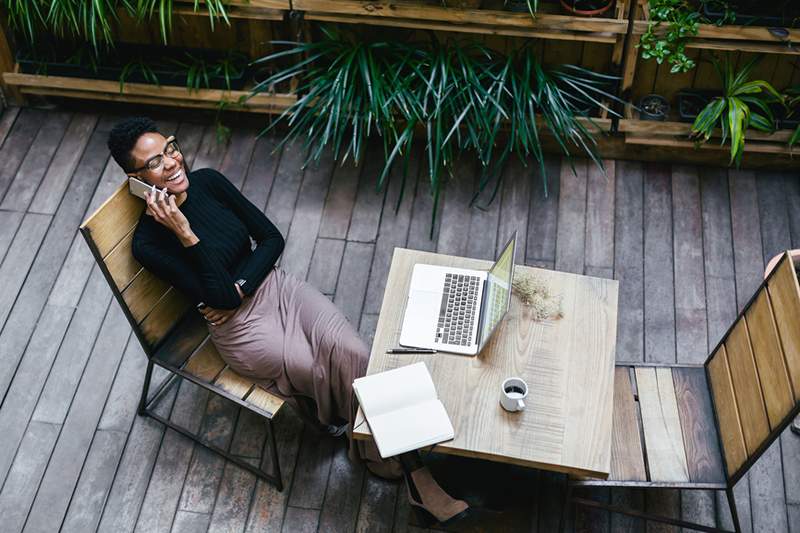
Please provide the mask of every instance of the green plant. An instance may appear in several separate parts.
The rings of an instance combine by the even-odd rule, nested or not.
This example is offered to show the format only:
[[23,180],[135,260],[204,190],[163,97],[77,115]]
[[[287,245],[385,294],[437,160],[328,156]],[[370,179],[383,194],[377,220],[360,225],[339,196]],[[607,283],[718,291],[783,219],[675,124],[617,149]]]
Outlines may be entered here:
[[382,138],[384,166],[376,185],[382,187],[393,165],[402,160],[405,169],[414,137],[421,136],[425,148],[435,219],[440,191],[458,157],[465,151],[475,153],[483,169],[478,194],[495,178],[500,176],[503,165],[513,152],[525,162],[532,155],[544,169],[540,133],[542,123],[549,129],[567,156],[577,147],[599,164],[593,135],[577,111],[588,104],[607,109],[605,101],[614,98],[607,89],[616,79],[570,65],[548,70],[541,65],[533,48],[527,45],[506,56],[477,43],[445,43],[434,38],[429,42],[406,43],[386,42],[364,42],[337,29],[322,26],[323,39],[309,43],[272,43],[290,47],[255,62],[262,63],[293,55],[301,59],[264,80],[253,89],[254,95],[290,78],[299,78],[298,100],[264,131],[283,121],[289,126],[284,141],[300,139],[308,152],[306,163],[318,159],[325,148],[330,146],[335,160],[362,159],[370,136],[375,133]]
[[[788,112],[787,116],[793,116],[800,113],[800,86],[795,86],[786,90],[784,98]],[[798,125],[788,141],[788,146],[793,147],[800,139],[800,125]]]
[[[687,72],[695,67],[695,62],[685,54],[685,47],[688,39],[697,35],[700,16],[695,7],[689,4],[687,0],[649,0],[649,21],[646,33],[642,37],[639,46],[643,59],[655,59],[657,63],[661,64],[666,61],[670,64],[672,73]],[[667,24],[667,29],[663,29],[662,24]]]
[[120,93],[122,93],[124,89],[124,85],[130,76],[137,72],[141,73],[143,77],[147,82],[158,86],[160,85],[159,80],[152,67],[144,61],[140,59],[136,59],[131,61],[124,65],[119,78],[120,88]]
[[[95,50],[99,50],[102,45],[109,46],[113,45],[113,34],[114,26],[118,21],[117,11],[122,8],[141,23],[146,23],[157,17],[163,41],[166,43],[172,27],[173,7],[173,0],[1,0],[0,6],[4,7],[8,15],[9,26],[20,33],[23,38],[30,43],[34,43],[38,33],[42,30],[63,37],[74,37],[84,39],[90,42]],[[194,11],[198,12],[204,5],[213,30],[216,21],[220,19],[230,25],[226,7],[227,0],[206,0],[201,4],[200,0],[194,0]]]
[[722,96],[716,97],[702,110],[693,123],[691,136],[698,142],[707,142],[717,127],[721,128],[722,134],[721,145],[730,139],[731,149],[731,164],[740,165],[744,149],[746,130],[751,126],[758,130],[771,133],[775,128],[775,118],[768,104],[778,102],[783,104],[783,98],[768,82],[761,80],[748,81],[750,73],[762,56],[756,56],[737,72],[734,66],[735,62],[727,58],[721,62],[714,57],[713,64],[723,84]]

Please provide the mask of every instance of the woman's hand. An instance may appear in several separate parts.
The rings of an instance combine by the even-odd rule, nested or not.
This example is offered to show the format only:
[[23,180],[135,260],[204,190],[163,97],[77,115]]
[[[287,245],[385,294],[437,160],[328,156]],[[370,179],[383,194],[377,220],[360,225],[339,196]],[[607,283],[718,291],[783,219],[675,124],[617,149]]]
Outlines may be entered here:
[[205,320],[212,325],[217,326],[226,323],[236,311],[236,309],[217,309],[205,306],[199,309],[200,313],[204,316]]
[[191,246],[200,241],[192,230],[188,221],[176,204],[174,195],[168,195],[166,188],[162,191],[157,190],[153,193],[145,192],[147,207],[147,214],[154,217],[156,221],[168,228],[175,234],[184,246]]

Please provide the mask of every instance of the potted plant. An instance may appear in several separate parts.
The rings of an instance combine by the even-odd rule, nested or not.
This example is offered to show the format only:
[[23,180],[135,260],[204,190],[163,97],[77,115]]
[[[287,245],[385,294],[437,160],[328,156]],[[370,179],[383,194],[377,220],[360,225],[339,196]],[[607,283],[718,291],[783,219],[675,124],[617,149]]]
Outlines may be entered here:
[[776,102],[783,103],[783,98],[768,82],[761,80],[748,81],[749,75],[761,56],[757,56],[737,72],[734,68],[735,61],[726,60],[722,62],[714,59],[713,64],[722,82],[722,95],[711,100],[696,118],[692,126],[691,138],[700,143],[707,142],[716,128],[720,128],[722,133],[722,144],[729,140],[731,156],[730,162],[740,165],[744,149],[746,132],[749,127],[768,133],[775,132],[775,119],[769,104]]
[[614,2],[614,0],[560,0],[562,7],[570,14],[581,16],[599,16],[604,14],[610,9]]
[[640,115],[640,119],[654,121],[664,121],[668,117],[670,109],[669,103],[663,96],[655,94],[650,94],[641,98],[639,105]]
[[713,98],[719,96],[719,91],[714,91],[690,89],[685,89],[677,92],[678,112],[679,120],[683,122],[693,122],[707,104]]
[[[641,50],[641,58],[646,59],[655,59],[658,64],[666,62],[671,65],[670,71],[674,73],[691,71],[695,66],[695,62],[685,54],[685,48],[688,40],[697,35],[699,26],[700,14],[687,0],[650,0],[649,20],[646,32],[644,33],[638,46]],[[667,25],[666,31],[662,31],[662,23]]]
[[796,27],[798,17],[800,17],[800,5],[794,0],[782,0],[775,2],[765,2],[758,0],[737,0],[733,1],[721,0],[703,0],[702,5],[704,15],[711,21],[716,23],[781,27],[783,26]]
[[780,120],[780,127],[783,129],[795,129],[788,142],[790,148],[800,140],[800,86],[795,86],[786,90],[784,97],[786,106],[783,110],[783,116]]
[[538,8],[538,4],[539,0],[505,0],[504,5],[506,10],[514,12],[521,12],[519,13],[527,12],[531,14],[534,18]]

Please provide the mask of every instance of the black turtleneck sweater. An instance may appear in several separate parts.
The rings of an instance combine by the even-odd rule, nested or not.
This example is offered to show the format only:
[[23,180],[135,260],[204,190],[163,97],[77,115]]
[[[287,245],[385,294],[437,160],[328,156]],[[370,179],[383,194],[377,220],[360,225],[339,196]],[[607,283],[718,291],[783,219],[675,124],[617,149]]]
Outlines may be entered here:
[[[174,286],[197,304],[201,303],[217,309],[235,309],[242,303],[233,284],[238,282],[244,294],[249,295],[255,291],[271,270],[284,249],[284,240],[279,231],[263,213],[240,193],[223,175],[213,169],[201,169],[188,174],[189,186],[186,199],[179,207],[189,222],[200,242],[185,248],[173,233],[144,212],[135,231],[132,244],[133,255],[143,266],[158,277]],[[256,242],[253,249],[251,238]]]

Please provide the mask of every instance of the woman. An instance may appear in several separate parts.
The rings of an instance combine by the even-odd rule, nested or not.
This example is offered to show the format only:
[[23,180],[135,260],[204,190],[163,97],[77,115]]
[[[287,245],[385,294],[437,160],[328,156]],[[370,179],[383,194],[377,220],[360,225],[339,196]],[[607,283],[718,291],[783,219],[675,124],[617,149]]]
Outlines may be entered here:
[[147,195],[147,207],[135,230],[132,246],[134,256],[146,268],[191,298],[208,323],[210,335],[222,358],[238,373],[260,382],[265,388],[307,411],[334,434],[348,433],[351,459],[362,458],[373,473],[386,477],[400,477],[401,467],[408,483],[410,502],[442,522],[462,517],[469,506],[448,496],[435,481],[416,453],[404,454],[399,460],[381,461],[374,444],[352,442],[352,425],[357,408],[352,388],[353,379],[365,375],[370,352],[346,319],[326,297],[307,283],[274,266],[284,248],[284,240],[277,228],[221,174],[208,168],[189,173],[175,138],[162,136],[151,119],[130,118],[114,126],[107,142],[112,155],[128,176],[142,180],[154,188]]

